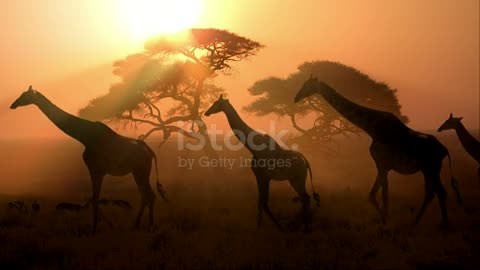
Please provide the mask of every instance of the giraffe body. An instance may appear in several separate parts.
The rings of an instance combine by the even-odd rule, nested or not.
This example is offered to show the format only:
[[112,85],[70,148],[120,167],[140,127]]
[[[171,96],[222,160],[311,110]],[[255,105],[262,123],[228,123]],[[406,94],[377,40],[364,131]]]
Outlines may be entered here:
[[[376,180],[370,192],[369,199],[385,223],[388,217],[388,173],[392,170],[405,175],[422,172],[424,176],[425,188],[425,195],[423,203],[415,219],[415,223],[419,222],[427,206],[436,194],[439,200],[443,225],[448,223],[446,204],[447,193],[440,180],[440,173],[443,159],[449,155],[447,148],[440,143],[434,136],[415,131],[408,127],[393,114],[364,107],[349,100],[341,95],[335,90],[323,82],[319,81],[315,78],[310,78],[304,84],[295,97],[294,101],[297,102],[311,95],[319,94],[344,117],[365,131],[372,139],[370,153],[375,162],[377,169],[377,175]],[[376,194],[382,188],[383,210],[376,200]],[[462,202],[454,179],[452,177],[452,185],[457,193],[457,201]]]
[[[153,211],[155,196],[149,182],[152,160],[156,161],[156,157],[152,149],[143,141],[125,137],[118,134],[101,122],[94,122],[79,118],[68,113],[60,109],[38,91],[33,90],[30,85],[28,90],[21,95],[11,106],[11,109],[32,104],[36,105],[58,128],[71,137],[83,144],[85,148],[83,155],[83,159],[88,168],[92,183],[93,227],[93,233],[97,227],[99,212],[98,204],[102,182],[105,175],[121,176],[132,173],[141,195],[141,206],[135,222],[138,227],[144,210],[148,204],[149,210],[149,221],[151,226],[153,223]],[[163,191],[158,181],[158,167],[157,170],[157,189],[165,200]]]
[[[228,100],[221,96],[205,113],[206,117],[215,113],[224,112],[233,131],[236,136],[253,155],[252,160],[251,169],[256,178],[258,193],[257,227],[261,225],[264,211],[268,215],[274,224],[280,229],[283,228],[271,212],[268,204],[269,196],[269,185],[271,180],[283,181],[288,180],[290,184],[299,196],[302,206],[300,214],[305,229],[307,230],[311,222],[310,203],[310,197],[306,191],[305,184],[308,171],[312,182],[311,168],[306,158],[300,152],[283,149],[271,136],[260,133],[249,127],[240,117]],[[313,182],[312,189],[315,201],[318,203],[318,195],[313,190]],[[274,166],[269,165],[274,164]]]

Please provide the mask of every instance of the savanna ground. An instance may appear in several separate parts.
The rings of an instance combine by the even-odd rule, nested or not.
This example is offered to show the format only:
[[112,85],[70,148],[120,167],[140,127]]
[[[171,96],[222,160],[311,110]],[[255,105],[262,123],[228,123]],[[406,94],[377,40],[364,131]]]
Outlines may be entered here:
[[[368,138],[356,137],[339,142],[339,151],[332,157],[315,154],[322,151],[322,145],[300,149],[312,163],[315,186],[321,197],[321,206],[315,209],[311,233],[293,232],[280,233],[265,216],[262,228],[256,229],[257,187],[250,169],[238,166],[238,157],[251,157],[246,151],[217,153],[222,157],[237,158],[237,165],[233,170],[203,168],[197,163],[192,170],[178,168],[178,158],[200,158],[201,154],[178,150],[174,141],[157,150],[160,170],[160,180],[165,186],[170,202],[166,204],[158,197],[155,212],[155,228],[150,231],[146,229],[146,216],[141,230],[131,230],[139,201],[138,192],[131,177],[106,177],[102,190],[102,198],[127,199],[135,206],[133,212],[108,206],[103,207],[103,211],[114,223],[113,229],[101,222],[97,235],[90,236],[91,210],[75,213],[56,214],[55,204],[62,201],[82,203],[90,196],[90,180],[81,158],[82,146],[71,140],[3,141],[0,147],[2,176],[0,203],[5,206],[10,200],[23,200],[29,204],[35,199],[41,203],[41,212],[36,215],[22,215],[0,209],[0,269],[294,269],[477,269],[480,244],[480,207],[478,203],[480,185],[476,177],[477,164],[463,151],[454,133],[439,136],[452,154],[454,174],[458,179],[467,207],[466,211],[457,205],[450,184],[450,172],[445,158],[441,178],[449,194],[448,206],[451,229],[443,230],[440,226],[440,213],[436,199],[431,203],[419,225],[412,227],[412,221],[423,199],[423,181],[420,174],[402,176],[395,173],[390,173],[390,222],[384,226],[366,198],[376,175],[375,166],[368,154]],[[272,182],[270,189],[270,208],[284,225],[293,220],[299,205],[291,201],[295,194],[286,182]],[[150,145],[155,146],[155,141],[149,141]]]

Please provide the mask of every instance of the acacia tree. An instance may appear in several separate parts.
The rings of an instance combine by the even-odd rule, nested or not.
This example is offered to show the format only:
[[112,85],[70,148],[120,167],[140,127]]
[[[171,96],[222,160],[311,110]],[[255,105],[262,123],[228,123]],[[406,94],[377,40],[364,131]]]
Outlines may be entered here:
[[114,63],[114,74],[120,77],[121,81],[111,87],[106,95],[91,100],[87,106],[80,110],[80,116],[91,119],[108,119],[121,120],[137,124],[144,124],[149,126],[149,131],[139,137],[144,139],[156,132],[163,132],[163,144],[174,131],[198,140],[204,138],[208,146],[210,145],[207,134],[207,130],[202,118],[202,111],[224,90],[213,85],[213,78],[221,73],[228,75],[232,68],[232,63],[237,62],[256,54],[264,46],[257,42],[225,30],[211,29],[190,29],[181,33],[164,35],[148,40],[145,44],[143,52],[131,55],[120,61]]
[[[307,62],[299,66],[297,71],[291,74],[285,79],[270,77],[256,82],[248,89],[249,93],[257,98],[243,109],[259,116],[271,114],[289,118],[293,127],[305,137],[310,140],[330,141],[334,136],[342,134],[346,135],[361,132],[358,128],[345,119],[321,97],[310,98],[305,102],[298,104],[293,103],[293,98],[307,78],[312,75],[325,82],[356,103],[375,109],[392,112],[404,122],[408,121],[407,117],[401,114],[401,108],[396,95],[396,90],[390,88],[387,84],[374,81],[370,77],[351,67],[339,63],[327,61],[317,61],[313,62]],[[302,128],[296,121],[296,116],[303,116],[308,114],[314,114],[314,120],[309,128]]]

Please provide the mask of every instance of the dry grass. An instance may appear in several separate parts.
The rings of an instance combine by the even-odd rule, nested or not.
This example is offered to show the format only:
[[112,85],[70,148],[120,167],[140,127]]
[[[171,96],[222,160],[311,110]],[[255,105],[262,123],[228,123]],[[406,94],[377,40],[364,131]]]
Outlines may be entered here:
[[[217,170],[198,168],[192,171],[176,169],[176,156],[163,156],[172,149],[160,150],[162,179],[171,202],[165,203],[158,199],[156,206],[155,228],[149,230],[145,227],[137,231],[131,229],[136,211],[125,211],[108,205],[103,211],[115,224],[113,230],[102,223],[96,236],[89,235],[91,211],[59,214],[54,211],[57,201],[81,202],[88,196],[89,186],[88,178],[78,183],[71,183],[63,189],[58,187],[59,179],[66,182],[86,176],[81,167],[80,150],[74,146],[69,152],[57,155],[71,155],[75,163],[70,170],[80,173],[68,179],[68,168],[57,168],[63,176],[49,181],[46,173],[35,180],[28,193],[0,196],[0,206],[13,199],[23,199],[28,202],[38,200],[43,208],[38,215],[30,216],[0,211],[0,269],[312,269],[471,269],[478,268],[480,211],[477,205],[480,188],[475,176],[476,166],[457,146],[454,140],[447,141],[454,158],[454,169],[469,208],[466,212],[456,204],[450,187],[448,204],[452,229],[446,230],[440,229],[440,213],[436,199],[428,209],[420,225],[412,226],[413,217],[420,205],[423,194],[423,184],[420,175],[406,177],[391,173],[391,221],[383,226],[366,198],[376,173],[373,164],[366,152],[366,140],[360,139],[343,145],[347,149],[339,153],[338,158],[329,161],[306,152],[314,167],[314,180],[321,197],[321,206],[316,209],[311,233],[294,232],[280,233],[267,218],[261,229],[256,229],[256,185],[249,169]],[[284,181],[271,184],[271,208],[283,224],[292,221],[299,206],[291,201],[295,194]],[[117,180],[110,178],[104,184],[103,197],[131,200],[135,210],[138,206],[138,195],[133,182],[128,178]],[[442,181],[448,186],[449,170],[443,170]],[[52,172],[56,169],[42,167],[44,172]],[[178,153],[187,157],[195,154]],[[244,151],[238,154],[248,156]],[[42,190],[37,184],[42,183]]]

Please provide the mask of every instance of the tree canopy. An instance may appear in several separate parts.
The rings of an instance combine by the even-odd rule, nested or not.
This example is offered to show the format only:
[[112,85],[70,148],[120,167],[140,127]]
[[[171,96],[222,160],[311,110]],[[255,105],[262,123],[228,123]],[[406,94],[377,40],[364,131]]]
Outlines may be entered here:
[[[336,62],[326,61],[315,61],[302,63],[296,71],[284,79],[275,77],[271,77],[257,81],[248,89],[249,93],[258,98],[243,108],[248,112],[251,112],[259,116],[267,115],[272,113],[282,117],[289,117],[294,128],[304,135],[315,139],[330,140],[333,136],[341,134],[358,133],[359,129],[342,117],[321,97],[309,98],[307,102],[297,104],[293,103],[294,96],[308,78],[312,75],[327,83],[349,99],[364,106],[394,113],[402,122],[407,122],[408,118],[401,113],[401,108],[396,95],[396,90],[391,88],[385,83],[375,81],[367,75],[362,73],[354,68]],[[301,128],[296,120],[296,116],[302,116],[311,113],[315,115],[311,128]]]
[[[149,125],[151,130],[140,137],[145,138],[157,131],[163,132],[165,141],[172,132],[178,132],[193,138],[197,138],[199,134],[206,135],[206,127],[202,120],[201,112],[225,90],[214,85],[213,78],[220,73],[228,75],[234,63],[256,54],[264,46],[257,42],[225,30],[211,29],[190,29],[181,33],[164,35],[153,38],[145,42],[145,51],[128,56],[124,59],[114,63],[113,73],[120,78],[120,82],[112,85],[106,95],[91,100],[87,106],[80,110],[80,116],[90,119],[112,119],[129,121]],[[179,121],[192,123],[186,128],[178,126]]]

